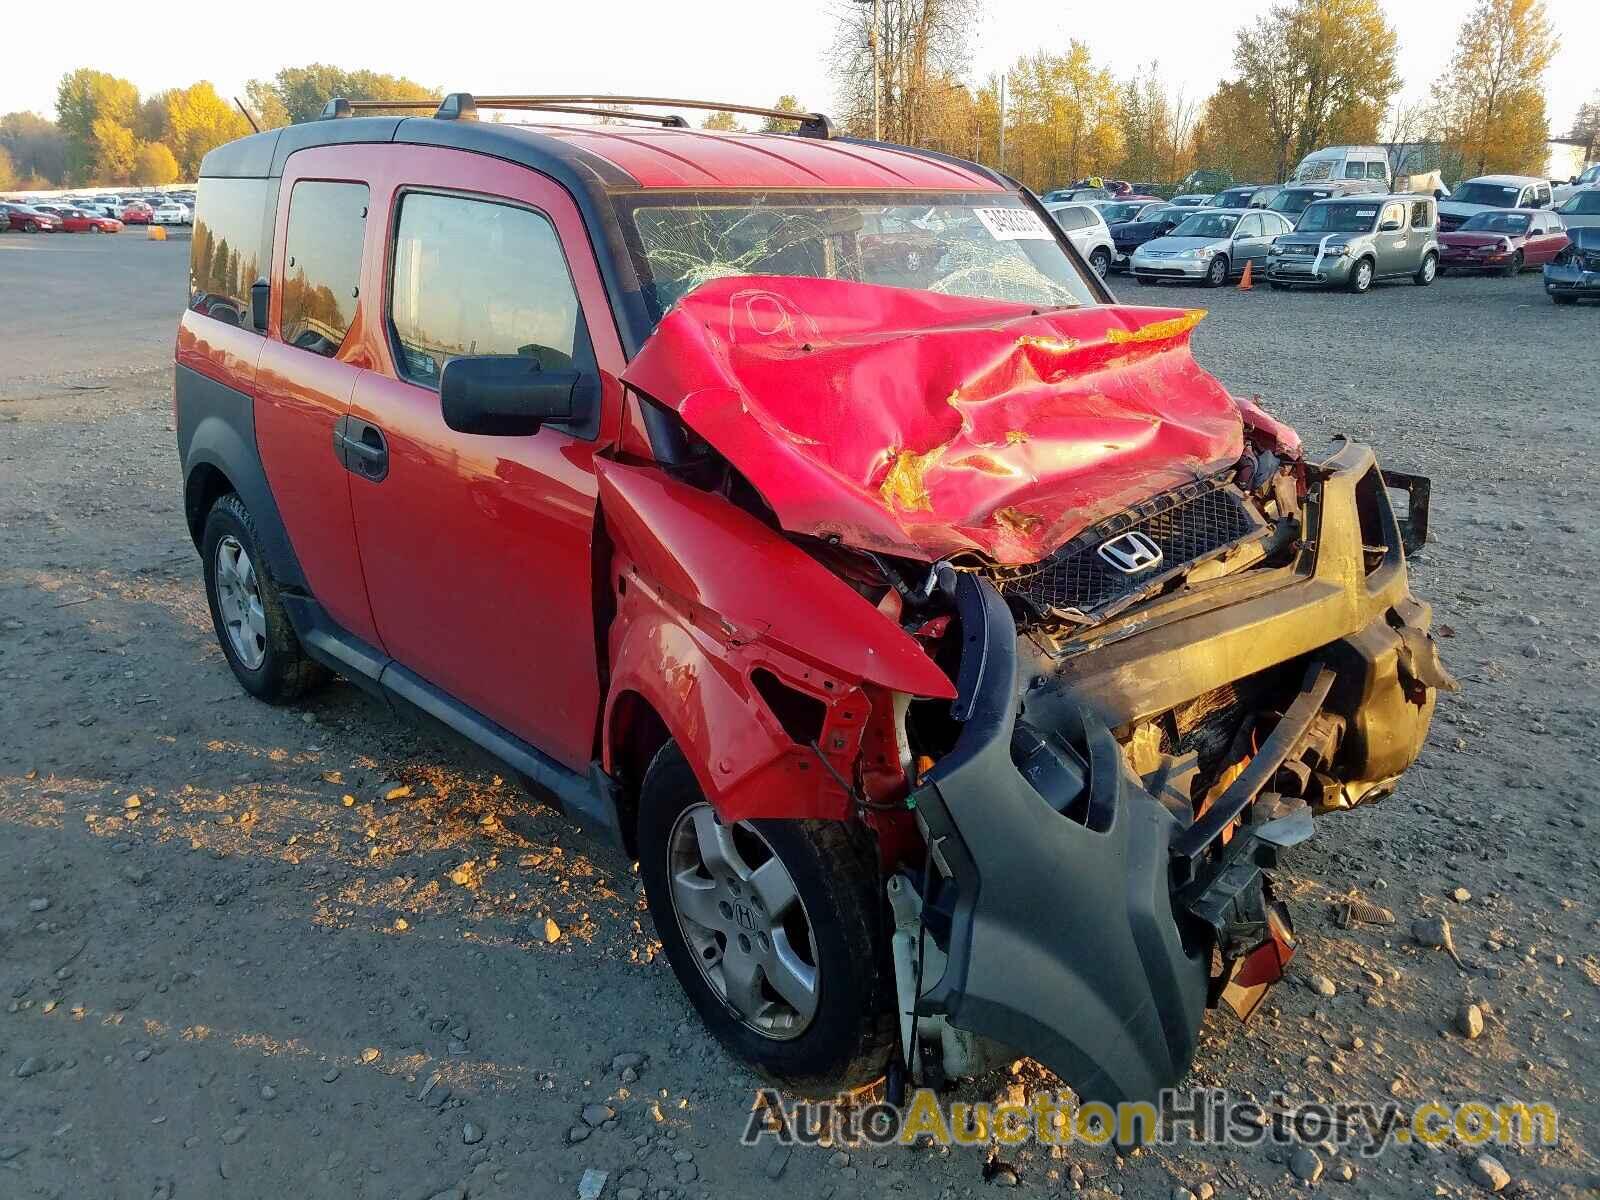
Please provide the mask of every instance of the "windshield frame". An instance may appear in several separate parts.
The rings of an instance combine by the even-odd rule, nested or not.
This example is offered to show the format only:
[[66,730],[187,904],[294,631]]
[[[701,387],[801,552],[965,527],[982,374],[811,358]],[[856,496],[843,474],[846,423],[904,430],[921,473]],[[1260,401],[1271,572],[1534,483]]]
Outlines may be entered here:
[[[1086,295],[1080,308],[1113,302],[1103,282],[1045,208],[1021,192],[924,189],[790,189],[765,187],[693,189],[656,188],[610,193],[617,226],[639,289],[639,300],[652,329],[672,308],[676,298],[665,303],[657,296],[655,279],[636,216],[640,210],[651,208],[742,207],[749,209],[767,208],[910,207],[963,206],[973,208],[1007,207],[1030,211],[1041,220],[1050,235],[1049,239],[1057,248],[1075,277],[1076,284]],[[894,283],[872,284],[868,286],[902,287]],[[797,279],[819,277],[795,275]]]

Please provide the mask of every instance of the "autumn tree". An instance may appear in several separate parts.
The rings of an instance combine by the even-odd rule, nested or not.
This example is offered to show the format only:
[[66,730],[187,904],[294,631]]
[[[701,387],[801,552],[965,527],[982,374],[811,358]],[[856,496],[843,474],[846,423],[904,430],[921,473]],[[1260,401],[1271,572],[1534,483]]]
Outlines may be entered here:
[[1006,116],[1007,168],[1038,191],[1096,174],[1111,174],[1124,154],[1117,84],[1108,70],[1095,64],[1086,44],[1073,39],[1063,54],[1040,50],[1018,60],[1007,73],[1010,87]]
[[[836,82],[841,118],[850,132],[871,136],[874,104],[874,43],[876,47],[878,94],[881,136],[887,140],[915,146],[930,145],[930,139],[949,140],[950,132],[935,126],[950,107],[937,101],[956,84],[970,60],[979,7],[978,0],[879,0],[879,4],[850,3],[838,9],[838,24],[829,67]],[[875,30],[871,21],[875,11],[880,19]]]
[[17,175],[12,158],[9,153],[4,147],[0,145],[0,190],[12,188],[16,186]]
[[104,182],[125,182],[131,179],[138,147],[138,142],[130,128],[109,116],[101,116],[94,121],[91,131],[93,150],[93,179]]
[[180,168],[172,152],[165,144],[158,142],[144,142],[137,148],[132,171],[133,181],[143,186],[160,186],[174,182],[180,178]]
[[[131,130],[139,105],[138,89],[130,82],[104,72],[82,68],[63,75],[58,87],[56,104],[59,124],[67,139],[67,177],[74,182],[86,182],[98,176],[114,178],[131,166],[135,140]],[[102,160],[101,155],[108,152],[115,157],[110,161]],[[114,130],[113,125],[126,133],[126,138]]]
[[58,124],[36,114],[28,112],[13,112],[0,117],[0,148],[7,152],[19,178],[44,178],[47,182],[45,186],[60,185],[65,181],[67,166],[67,138]]
[[[794,122],[772,117],[762,118],[759,128],[760,132],[780,132],[793,131],[796,127]],[[785,112],[800,113],[804,111],[794,95],[784,93],[770,107]]]
[[[1377,0],[1295,0],[1275,5],[1255,23],[1238,31],[1233,66],[1254,111],[1251,127],[1268,139],[1271,167],[1265,175],[1282,181],[1303,156],[1327,144],[1374,141],[1383,116],[1401,83],[1396,69],[1398,41]],[[1235,98],[1229,95],[1218,107],[1227,107]]]
[[741,132],[742,128],[733,112],[725,110],[717,110],[705,117],[701,124],[701,128],[714,131],[733,132]]
[[1543,90],[1543,77],[1558,47],[1542,0],[1481,0],[1459,30],[1455,55],[1435,89],[1436,120],[1448,153],[1459,159],[1461,174],[1536,173],[1543,167],[1548,129]]
[[174,89],[166,93],[166,142],[185,177],[194,178],[205,154],[219,145],[251,133],[249,124],[233,104],[222,99],[209,82],[200,81],[187,88]]
[[271,80],[252,80],[246,87],[246,95],[263,128],[316,119],[330,98],[428,101],[437,99],[437,92],[407,78],[366,70],[351,70],[318,63],[302,67],[286,67],[277,72]]

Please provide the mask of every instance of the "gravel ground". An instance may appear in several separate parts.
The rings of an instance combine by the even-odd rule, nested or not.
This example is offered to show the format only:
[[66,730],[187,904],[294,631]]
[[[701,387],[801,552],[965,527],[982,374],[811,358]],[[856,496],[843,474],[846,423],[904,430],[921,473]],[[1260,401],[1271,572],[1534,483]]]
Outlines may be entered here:
[[[171,421],[170,347],[187,246],[121,238],[0,236],[0,830],[0,1196],[124,1200],[227,1197],[575,1197],[585,1170],[606,1171],[605,1200],[768,1194],[966,1196],[1011,1183],[1034,1195],[1280,1196],[1310,1185],[1335,1195],[1397,1197],[1483,1195],[1468,1148],[1392,1149],[1379,1159],[1218,1146],[1152,1150],[798,1148],[788,1158],[738,1146],[756,1082],[702,1035],[654,942],[633,867],[537,806],[462,741],[337,683],[298,709],[272,710],[242,696],[216,647],[180,510]],[[1385,804],[1326,822],[1284,875],[1303,943],[1291,974],[1249,1026],[1210,1017],[1193,1080],[1265,1099],[1550,1099],[1564,1119],[1555,1148],[1495,1151],[1511,1178],[1501,1194],[1593,1196],[1600,1078],[1600,942],[1590,796],[1597,734],[1595,573],[1599,435],[1588,404],[1600,371],[1600,311],[1552,308],[1532,276],[1378,287],[1370,296],[1121,289],[1131,300],[1208,306],[1195,353],[1237,393],[1257,394],[1315,445],[1337,431],[1374,443],[1386,464],[1434,477],[1434,540],[1413,567],[1464,693],[1443,699],[1423,760]],[[956,1100],[995,1099],[1046,1081],[1028,1064],[960,1087]],[[1398,926],[1338,929],[1330,905],[1355,896],[1394,909]],[[1410,936],[1414,919],[1447,917],[1464,966]],[[1476,1001],[1484,1029],[1471,1040],[1455,1028],[1463,1004]]]

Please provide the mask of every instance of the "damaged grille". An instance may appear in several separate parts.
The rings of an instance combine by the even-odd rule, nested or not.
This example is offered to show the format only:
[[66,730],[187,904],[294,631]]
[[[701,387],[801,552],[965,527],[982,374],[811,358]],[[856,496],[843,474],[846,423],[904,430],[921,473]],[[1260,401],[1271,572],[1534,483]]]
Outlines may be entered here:
[[[1056,611],[1101,620],[1200,562],[1219,555],[1264,531],[1265,524],[1225,474],[1168,492],[1087,529],[1047,559],[1027,567],[996,573],[1000,590],[1043,615]],[[1107,540],[1129,532],[1143,533],[1161,550],[1161,563],[1152,570],[1127,575],[1107,562],[1096,550]]]

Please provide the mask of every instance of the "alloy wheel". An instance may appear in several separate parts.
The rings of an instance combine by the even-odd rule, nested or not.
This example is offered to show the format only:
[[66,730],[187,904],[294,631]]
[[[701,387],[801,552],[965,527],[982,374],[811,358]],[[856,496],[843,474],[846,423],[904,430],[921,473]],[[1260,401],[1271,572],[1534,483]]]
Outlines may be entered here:
[[218,541],[213,568],[218,605],[233,653],[248,670],[257,670],[266,656],[266,620],[256,572],[249,555],[237,538],[229,534]]
[[789,872],[768,841],[748,822],[725,825],[707,802],[690,804],[677,818],[667,839],[668,879],[673,908],[682,934],[697,965],[712,990],[744,1025],[769,1039],[788,1040],[801,1036],[815,1018],[821,991],[814,928]]

